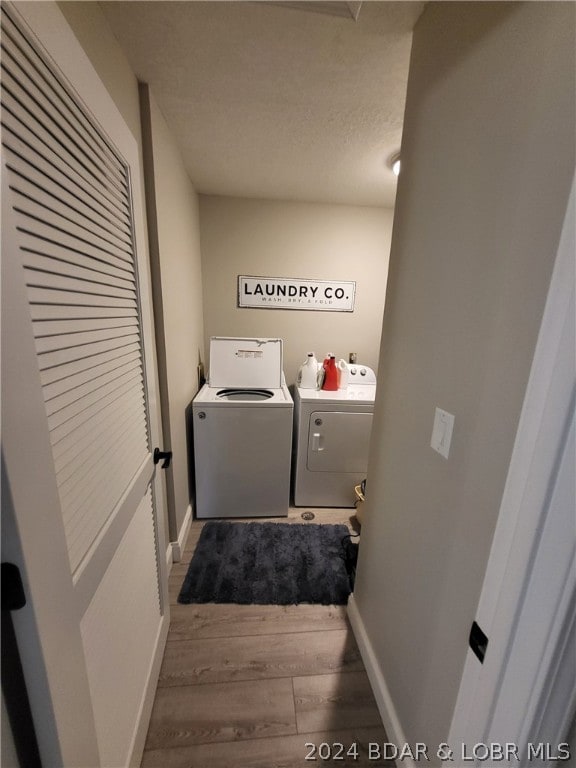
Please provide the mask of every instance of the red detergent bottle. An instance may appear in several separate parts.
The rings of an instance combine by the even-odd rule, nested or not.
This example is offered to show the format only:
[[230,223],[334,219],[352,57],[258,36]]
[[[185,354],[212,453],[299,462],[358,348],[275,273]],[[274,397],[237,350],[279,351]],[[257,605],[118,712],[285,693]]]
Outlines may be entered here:
[[330,355],[327,364],[325,364],[325,375],[322,389],[328,391],[336,391],[338,388],[338,371],[334,355]]

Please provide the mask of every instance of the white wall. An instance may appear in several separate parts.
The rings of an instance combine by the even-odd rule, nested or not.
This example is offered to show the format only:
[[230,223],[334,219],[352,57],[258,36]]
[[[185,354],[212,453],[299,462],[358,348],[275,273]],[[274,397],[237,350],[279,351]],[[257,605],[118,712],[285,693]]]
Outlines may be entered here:
[[[358,352],[358,361],[377,368],[393,215],[392,209],[244,199],[201,195],[200,208],[206,352],[209,353],[209,337],[215,335],[279,337],[284,340],[284,368],[288,384],[294,382],[299,367],[309,351],[315,351],[318,359],[330,351],[347,360],[349,352]],[[354,313],[259,309],[240,309],[237,305],[237,278],[239,274],[275,277],[288,277],[356,281],[356,300]]]
[[135,138],[140,146],[140,119],[137,80],[124,53],[110,29],[98,3],[70,0],[63,0],[58,3],[59,8],[88,56]]
[[198,389],[197,366],[203,355],[202,285],[198,197],[189,178],[168,127],[148,87],[141,86],[149,241],[153,275],[156,330],[160,380],[162,384],[162,412],[165,449],[173,451],[172,466],[167,470],[170,537],[173,542],[178,539],[191,499],[192,486],[189,468],[191,402]]
[[[415,28],[402,145],[403,166],[398,189],[368,480],[368,492],[355,595],[359,616],[392,699],[392,707],[408,740],[435,745],[446,739],[463,668],[470,626],[477,606],[574,169],[575,55],[574,9],[570,3],[457,3],[429,3]],[[436,405],[456,415],[449,460],[430,450],[430,437]]]

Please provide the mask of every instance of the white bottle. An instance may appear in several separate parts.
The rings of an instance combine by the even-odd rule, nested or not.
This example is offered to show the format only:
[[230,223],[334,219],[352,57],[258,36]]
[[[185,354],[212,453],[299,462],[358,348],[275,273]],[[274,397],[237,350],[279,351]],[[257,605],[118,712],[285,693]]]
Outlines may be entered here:
[[349,369],[347,364],[344,359],[340,359],[337,364],[338,372],[338,388],[343,390],[347,389],[349,381]]
[[312,353],[308,353],[307,359],[301,367],[298,374],[297,383],[300,388],[309,389],[317,389],[318,362],[313,351]]

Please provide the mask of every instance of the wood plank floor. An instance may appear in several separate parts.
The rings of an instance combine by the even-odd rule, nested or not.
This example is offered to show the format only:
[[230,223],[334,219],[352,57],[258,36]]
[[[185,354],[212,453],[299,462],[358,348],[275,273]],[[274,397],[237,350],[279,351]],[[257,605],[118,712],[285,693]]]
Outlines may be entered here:
[[[193,521],[182,562],[174,565],[170,577],[171,622],[141,768],[294,768],[319,763],[347,766],[394,766],[393,762],[376,759],[377,749],[368,752],[369,743],[382,745],[387,739],[353,634],[347,619],[345,606],[300,605],[294,606],[216,605],[179,605],[176,600],[204,522]],[[344,523],[354,530],[353,510],[315,509],[313,523]],[[302,523],[302,509],[291,509],[288,518],[269,519],[280,524]]]

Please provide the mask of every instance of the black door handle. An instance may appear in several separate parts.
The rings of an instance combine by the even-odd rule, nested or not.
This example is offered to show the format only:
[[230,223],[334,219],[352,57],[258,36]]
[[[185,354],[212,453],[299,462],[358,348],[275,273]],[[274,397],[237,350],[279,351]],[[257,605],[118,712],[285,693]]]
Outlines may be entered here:
[[1,565],[1,611],[14,611],[23,608],[26,604],[26,598],[23,584],[19,568],[15,564],[4,562]]
[[165,469],[169,467],[172,457],[172,452],[170,451],[162,452],[157,446],[154,451],[153,458],[154,464],[158,464],[160,461],[164,461],[160,468]]
[[487,637],[479,626],[476,621],[473,621],[469,637],[469,646],[481,663],[483,663],[489,641]]
[[1,563],[1,570],[1,633],[2,653],[1,666],[2,690],[19,765],[35,768],[42,768],[42,764],[20,655],[11,612],[22,609],[26,604],[26,596],[19,568],[13,563]]

